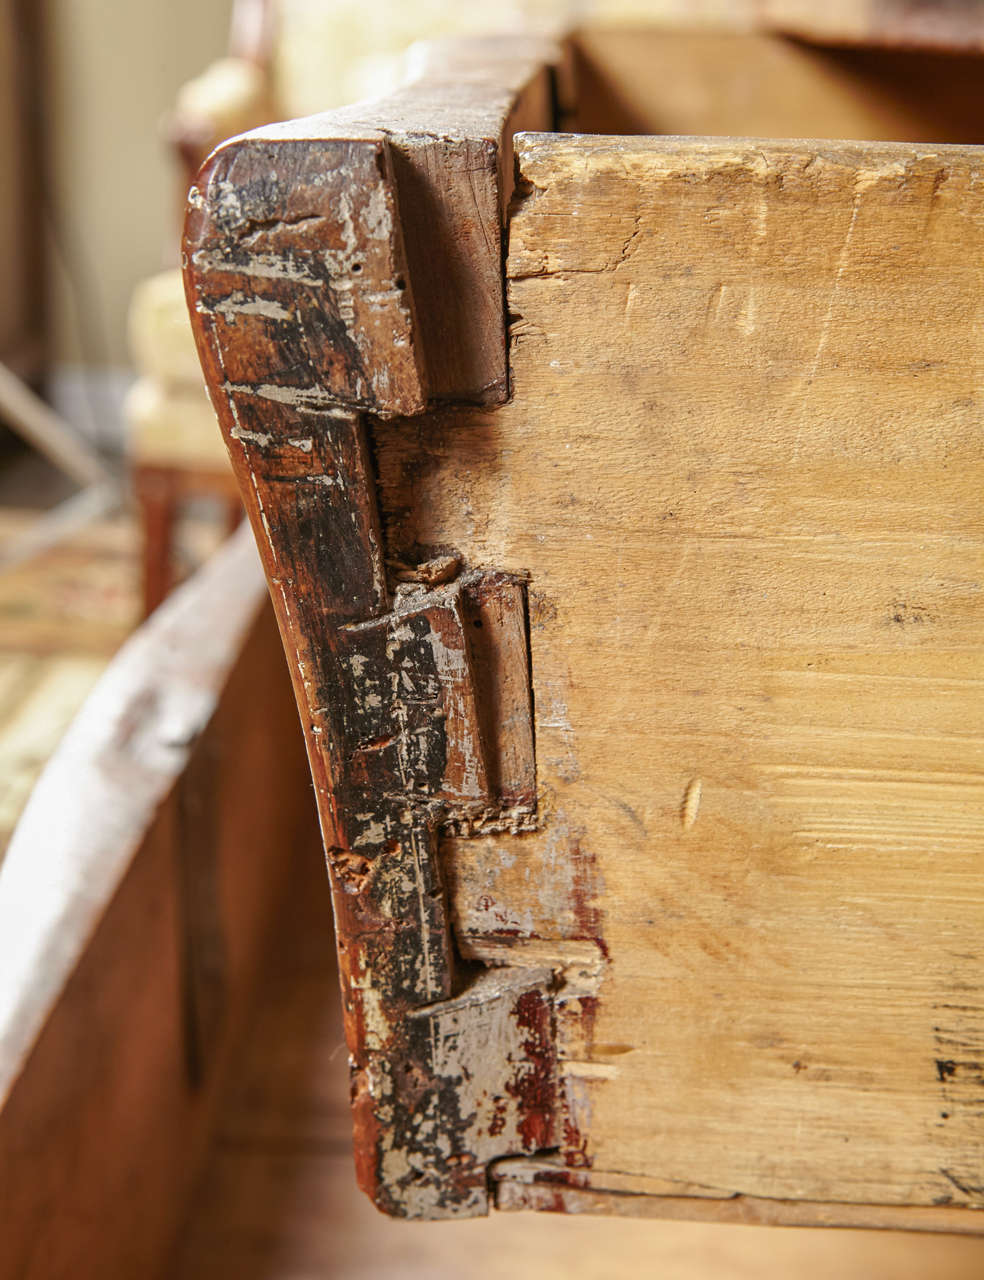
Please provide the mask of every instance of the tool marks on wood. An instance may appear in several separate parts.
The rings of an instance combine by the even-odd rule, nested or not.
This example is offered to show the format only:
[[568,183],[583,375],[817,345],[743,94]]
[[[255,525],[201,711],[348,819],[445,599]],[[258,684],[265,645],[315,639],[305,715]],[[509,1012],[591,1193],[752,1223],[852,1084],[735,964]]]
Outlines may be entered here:
[[[374,469],[362,410],[384,419],[422,413],[431,397],[501,401],[507,392],[500,217],[513,183],[509,131],[524,122],[547,127],[551,105],[542,41],[505,49],[491,76],[465,76],[444,106],[447,129],[433,119],[433,99],[412,89],[392,100],[383,124],[350,111],[259,131],[222,146],[205,167],[191,201],[185,245],[187,285],[203,366],[265,563],[304,722],[334,896],[360,1182],[382,1209],[403,1216],[458,1216],[487,1210],[489,1160],[559,1145],[564,1101],[556,1064],[558,1010],[588,998],[583,981],[572,991],[564,964],[534,966],[502,956],[486,966],[457,957],[439,854],[441,835],[534,831],[538,823],[525,574],[479,568],[448,547],[424,557],[403,549],[390,581],[377,511]],[[461,287],[438,287],[432,271],[436,251]]]

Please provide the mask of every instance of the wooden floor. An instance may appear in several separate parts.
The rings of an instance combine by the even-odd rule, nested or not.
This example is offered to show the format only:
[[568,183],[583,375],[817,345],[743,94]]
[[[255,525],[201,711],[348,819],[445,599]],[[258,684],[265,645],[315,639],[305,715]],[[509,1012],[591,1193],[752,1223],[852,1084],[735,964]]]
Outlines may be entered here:
[[297,871],[294,896],[259,996],[252,1029],[242,1051],[206,1170],[167,1275],[168,1280],[331,1280],[360,1277],[375,1280],[510,1280],[527,1276],[542,1280],[616,1280],[654,1275],[662,1280],[918,1280],[979,1280],[984,1273],[984,1240],[862,1232],[696,1225],[686,1223],[502,1214],[486,1220],[452,1223],[400,1223],[383,1218],[356,1189],[349,1149],[346,1057],[341,1033],[327,885],[317,854],[309,854]]

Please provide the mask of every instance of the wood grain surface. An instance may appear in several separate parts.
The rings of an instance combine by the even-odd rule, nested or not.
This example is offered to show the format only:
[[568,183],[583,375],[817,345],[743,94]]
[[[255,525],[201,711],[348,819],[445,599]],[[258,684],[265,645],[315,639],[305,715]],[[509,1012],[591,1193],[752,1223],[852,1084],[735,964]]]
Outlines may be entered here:
[[918,1205],[982,1203],[980,1087],[981,761],[981,466],[976,413],[981,159],[958,148],[535,136],[517,140],[523,197],[512,211],[508,262],[513,402],[491,415],[465,411],[375,426],[388,547],[455,547],[466,561],[530,574],[532,657],[542,831],[445,845],[458,936],[602,937],[609,956],[583,1072],[567,1078],[583,1102],[588,1147],[575,1155],[597,1171],[655,1179],[661,1194]]
[[571,41],[577,91],[570,131],[590,133],[816,138],[955,143],[977,143],[984,135],[984,116],[978,92],[982,62],[980,52],[942,52],[916,48],[823,45],[762,30],[737,33],[713,28],[659,29],[638,18],[635,23],[582,27]]
[[[496,170],[512,144],[518,177],[495,188],[507,211],[508,401],[480,409],[470,381],[442,382],[430,351],[451,331],[413,263],[413,219],[426,202],[400,165],[441,163],[430,193],[465,239],[475,228],[456,203],[455,138],[407,149],[406,119],[321,118],[242,138],[214,158],[191,201],[186,274],[206,373],[262,549],[305,721],[335,898],[361,1184],[387,1212],[415,1217],[484,1213],[490,1171],[503,1207],[660,1211],[764,1220],[977,1230],[983,1197],[977,933],[984,909],[976,864],[983,834],[977,710],[982,567],[976,417],[981,161],[976,148],[938,145],[501,133]],[[460,592],[480,575],[520,588],[528,622],[537,794],[520,821],[473,819],[491,776],[475,745],[489,740]],[[531,82],[520,53],[486,81],[477,49],[480,97],[509,70],[513,97]],[[462,104],[470,53],[457,61],[449,101]],[[873,119],[838,93],[831,118]],[[417,86],[422,115],[442,120],[440,98]],[[489,705],[530,708],[506,690]]]

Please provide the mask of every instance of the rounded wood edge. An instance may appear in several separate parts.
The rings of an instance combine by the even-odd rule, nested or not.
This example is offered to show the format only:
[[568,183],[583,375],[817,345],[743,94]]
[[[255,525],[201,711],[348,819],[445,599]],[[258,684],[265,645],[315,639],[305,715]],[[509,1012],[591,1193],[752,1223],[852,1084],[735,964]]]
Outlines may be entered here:
[[265,586],[250,532],[243,528],[128,639],[102,675],[39,778],[14,833],[0,872],[0,1107],[7,1098],[152,821],[185,766],[195,742],[207,724],[230,671],[265,598]]

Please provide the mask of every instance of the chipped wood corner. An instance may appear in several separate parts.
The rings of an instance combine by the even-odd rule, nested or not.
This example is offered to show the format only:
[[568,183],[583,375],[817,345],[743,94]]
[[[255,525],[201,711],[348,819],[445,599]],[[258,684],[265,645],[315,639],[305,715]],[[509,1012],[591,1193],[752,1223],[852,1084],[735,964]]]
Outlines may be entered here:
[[379,104],[256,131],[226,143],[207,161],[189,198],[184,249],[185,281],[203,369],[266,568],[302,717],[331,879],[351,1072],[357,1174],[362,1187],[387,1214],[424,1219],[487,1213],[492,1160],[554,1150],[572,1126],[557,1048],[558,1023],[591,1003],[604,967],[601,950],[569,956],[561,944],[516,950],[460,944],[454,935],[440,859],[441,837],[532,831],[538,823],[525,577],[486,567],[466,567],[456,553],[387,568],[366,419],[418,416],[440,401],[497,404],[508,395],[502,243],[504,210],[512,194],[512,131],[552,126],[554,45],[540,41],[508,42],[454,42],[416,85]]
[[[190,196],[184,244],[190,304],[209,388],[225,393],[230,405],[243,398],[303,409],[368,410],[384,415],[419,413],[427,404],[387,139],[371,130],[349,130],[345,136],[273,128],[241,136],[222,145],[207,161]],[[256,379],[251,344],[275,345],[290,325],[302,350]],[[233,438],[245,428],[235,422]]]

